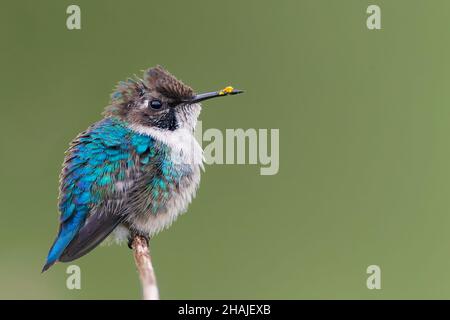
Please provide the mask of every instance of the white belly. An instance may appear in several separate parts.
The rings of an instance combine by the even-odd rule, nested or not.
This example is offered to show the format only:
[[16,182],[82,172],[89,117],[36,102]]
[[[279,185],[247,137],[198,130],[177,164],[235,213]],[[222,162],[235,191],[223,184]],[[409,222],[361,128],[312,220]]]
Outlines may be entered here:
[[[138,217],[134,217],[132,221],[128,221],[131,227],[140,233],[148,235],[151,237],[168,227],[175,221],[178,216],[187,211],[188,206],[195,196],[200,180],[201,171],[203,168],[203,151],[191,131],[184,129],[180,129],[170,132],[146,127],[142,128],[133,127],[133,130],[150,135],[157,140],[167,145],[172,152],[171,157],[176,166],[184,167],[189,166],[191,173],[185,176],[180,179],[179,188],[170,195],[165,205],[155,214],[145,214]],[[129,227],[124,225],[120,225],[114,231],[112,235],[113,239],[117,242],[126,241],[129,235]]]
[[195,194],[200,182],[200,169],[197,168],[196,172],[188,177],[182,179],[179,190],[171,195],[163,208],[162,208],[155,214],[146,214],[134,219],[132,224],[132,228],[150,236],[151,237],[168,227],[175,221],[178,216],[187,211],[188,206],[195,196]]

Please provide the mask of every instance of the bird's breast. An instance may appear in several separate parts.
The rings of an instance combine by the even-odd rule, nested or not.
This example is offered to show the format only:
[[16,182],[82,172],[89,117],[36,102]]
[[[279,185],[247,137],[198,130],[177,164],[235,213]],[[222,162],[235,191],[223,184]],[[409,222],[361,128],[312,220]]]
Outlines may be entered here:
[[[140,214],[130,217],[128,222],[129,227],[146,234],[152,236],[171,225],[176,218],[187,210],[189,204],[194,197],[200,182],[201,171],[203,168],[203,151],[191,131],[183,129],[178,129],[174,131],[162,130],[147,128],[138,128],[134,127],[132,129],[142,134],[146,134],[152,136],[157,143],[165,147],[166,151],[162,160],[162,176],[152,178],[152,188],[148,191],[152,194],[148,195],[153,199],[146,210]],[[165,196],[160,196],[162,191]]]

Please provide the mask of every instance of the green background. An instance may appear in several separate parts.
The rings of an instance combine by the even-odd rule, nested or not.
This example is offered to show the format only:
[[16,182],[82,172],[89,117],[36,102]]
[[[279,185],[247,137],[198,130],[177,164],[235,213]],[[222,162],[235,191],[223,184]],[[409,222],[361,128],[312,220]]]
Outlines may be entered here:
[[[0,298],[86,299],[97,298],[140,299],[140,286],[130,250],[125,246],[100,247],[76,262],[82,270],[82,290],[66,289],[66,265],[60,263],[42,275],[40,270],[57,228],[57,203],[58,177],[65,149],[72,138],[98,119],[116,82],[159,63],[198,91],[214,90],[229,84],[246,90],[246,95],[207,102],[202,114],[203,128],[280,128],[280,171],[274,176],[259,176],[259,165],[213,165],[206,168],[198,195],[186,214],[152,241],[152,253],[162,298],[249,298],[320,299],[450,298],[450,77],[450,1],[331,1],[237,1],[4,1],[0,4],[0,111]],[[66,30],[66,7],[73,2],[81,7],[82,30]],[[366,28],[367,5],[378,4],[382,12],[382,30],[371,31]],[[374,263],[382,269],[382,290],[366,289],[366,268]]]

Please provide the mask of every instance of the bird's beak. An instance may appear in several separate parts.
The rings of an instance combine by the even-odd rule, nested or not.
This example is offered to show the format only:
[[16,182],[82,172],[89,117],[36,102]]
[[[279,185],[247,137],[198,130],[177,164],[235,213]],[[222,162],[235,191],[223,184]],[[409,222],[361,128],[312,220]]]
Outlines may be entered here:
[[195,95],[191,100],[185,101],[191,104],[197,103],[202,101],[218,97],[220,97],[228,95],[234,95],[239,94],[244,92],[245,91],[235,89],[232,87],[227,87],[223,89],[218,91],[199,94]]

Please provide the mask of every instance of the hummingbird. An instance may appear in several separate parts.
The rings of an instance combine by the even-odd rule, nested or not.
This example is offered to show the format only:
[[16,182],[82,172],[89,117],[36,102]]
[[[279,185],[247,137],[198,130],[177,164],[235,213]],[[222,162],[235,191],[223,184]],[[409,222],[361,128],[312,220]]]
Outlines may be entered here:
[[228,87],[218,91],[198,94],[159,65],[144,71],[142,78],[135,76],[118,83],[111,95],[110,103],[103,112],[103,119],[93,124],[73,140],[66,152],[59,181],[59,231],[50,249],[42,273],[56,262],[69,262],[86,255],[109,236],[118,241],[128,241],[129,247],[134,236],[141,236],[147,240],[172,224],[178,216],[186,211],[198,188],[203,167],[203,150],[194,137],[194,131],[201,108],[201,102],[209,99],[242,93],[243,91]]

